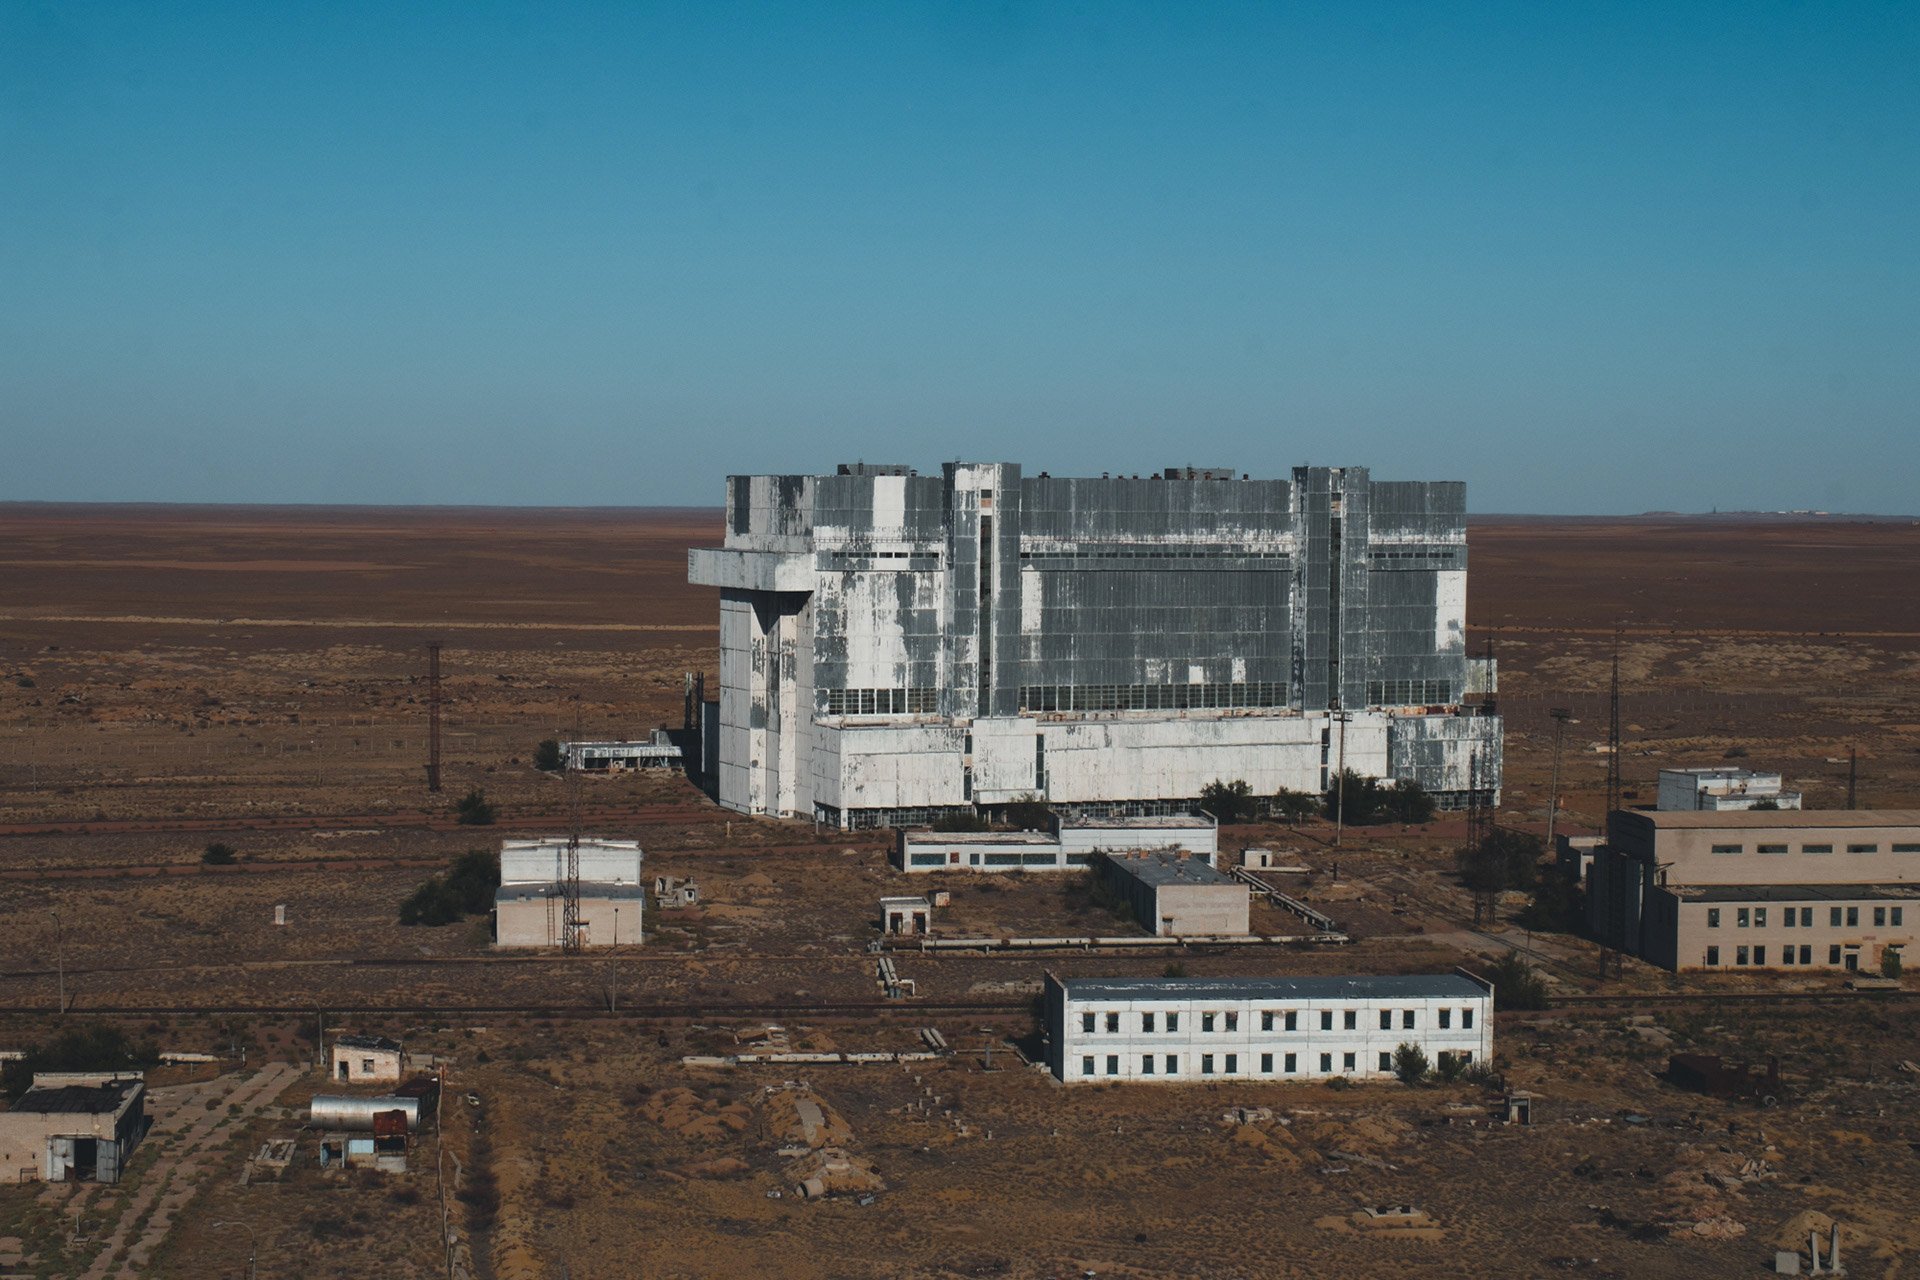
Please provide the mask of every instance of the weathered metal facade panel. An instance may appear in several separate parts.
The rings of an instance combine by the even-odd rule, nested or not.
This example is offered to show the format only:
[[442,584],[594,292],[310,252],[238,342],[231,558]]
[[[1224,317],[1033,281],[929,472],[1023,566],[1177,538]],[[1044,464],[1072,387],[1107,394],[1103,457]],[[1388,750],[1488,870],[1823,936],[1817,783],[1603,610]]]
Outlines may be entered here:
[[[1461,752],[1498,754],[1498,720],[1453,727],[1464,685],[1465,488],[1457,483],[1374,482],[1365,468],[1298,467],[1290,480],[1232,480],[1228,471],[1156,479],[1024,477],[1014,464],[950,463],[926,478],[897,467],[845,466],[837,476],[731,477],[725,554],[692,552],[689,574],[722,588],[719,799],[742,812],[815,813],[840,822],[852,811],[912,813],[1040,795],[1064,803],[1189,800],[1215,778],[1245,778],[1259,791],[1323,786],[1334,736],[1324,713],[1395,710],[1393,734],[1378,716],[1358,716],[1347,728],[1347,766],[1361,772],[1415,778],[1436,791],[1465,789]],[[953,746],[906,764],[913,749],[878,746],[885,734],[927,724],[962,729]],[[1428,735],[1398,728],[1411,708],[1436,721]]]

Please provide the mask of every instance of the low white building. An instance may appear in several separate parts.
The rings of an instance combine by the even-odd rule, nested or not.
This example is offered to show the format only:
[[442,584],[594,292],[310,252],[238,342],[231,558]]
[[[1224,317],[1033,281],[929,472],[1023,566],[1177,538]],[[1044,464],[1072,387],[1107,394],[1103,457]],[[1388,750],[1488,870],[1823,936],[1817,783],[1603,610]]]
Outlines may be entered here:
[[1466,1062],[1488,1061],[1493,1053],[1491,989],[1458,975],[1304,978],[1060,979],[1048,973],[1044,993],[1049,1066],[1061,1082],[1150,1081],[1382,1079],[1393,1076],[1393,1052],[1402,1044],[1417,1045],[1436,1066],[1444,1055]]
[[943,833],[922,829],[901,829],[895,846],[894,866],[913,874],[940,871],[998,872],[1078,870],[1091,866],[1095,853],[1174,848],[1200,857],[1212,866],[1218,853],[1218,824],[1207,815],[1171,815],[1167,816],[1053,819],[1045,831]]
[[144,1077],[140,1072],[36,1073],[30,1088],[0,1115],[0,1184],[31,1181],[93,1181],[117,1184],[146,1130]]
[[398,1082],[402,1073],[402,1044],[384,1036],[359,1034],[346,1034],[338,1037],[333,1045],[331,1077],[336,1081],[353,1083]]
[[1217,870],[1206,859],[1175,850],[1156,850],[1102,855],[1098,864],[1102,878],[1110,890],[1126,901],[1141,925],[1157,936],[1239,936],[1250,932],[1250,897],[1248,885]]
[[673,742],[665,730],[656,730],[647,740],[568,741],[560,744],[565,769],[587,772],[618,772],[652,768],[678,768],[683,760],[683,749]]
[[[565,932],[563,887],[568,863],[567,837],[547,837],[536,840],[504,840],[501,855],[501,883],[496,892],[494,913],[495,945],[502,948],[563,946]],[[581,946],[639,945],[643,940],[643,907],[648,886],[642,881],[643,853],[638,841],[583,837],[577,847],[580,888],[580,941]]]
[[925,896],[890,896],[881,898],[880,902],[883,931],[890,935],[925,935],[931,933],[932,903]]
[[1663,769],[1659,772],[1658,811],[1746,811],[1757,807],[1784,810],[1802,809],[1802,793],[1783,790],[1781,774],[1756,772],[1740,768],[1702,767],[1698,768]]

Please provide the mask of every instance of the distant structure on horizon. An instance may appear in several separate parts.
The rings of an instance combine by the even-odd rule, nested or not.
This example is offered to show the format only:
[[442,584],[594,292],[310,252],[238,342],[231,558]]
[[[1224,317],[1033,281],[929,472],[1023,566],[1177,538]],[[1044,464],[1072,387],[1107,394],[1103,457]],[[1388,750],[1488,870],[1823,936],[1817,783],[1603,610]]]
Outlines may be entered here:
[[1657,808],[1661,811],[1743,811],[1757,809],[1796,810],[1802,808],[1802,793],[1782,789],[1783,781],[1780,774],[1756,772],[1740,768],[1701,767],[1660,770]]
[[1342,762],[1356,773],[1422,785],[1445,807],[1463,807],[1473,789],[1498,803],[1502,723],[1492,712],[1493,663],[1467,656],[1465,488],[1460,482],[1373,481],[1366,468],[1295,467],[1291,480],[1237,478],[1231,469],[1176,468],[1150,478],[1024,476],[1016,463],[953,463],[926,477],[897,465],[843,464],[834,475],[730,476],[725,546],[689,552],[689,581],[720,588],[720,697],[715,789],[722,805],[743,813],[806,816],[837,827],[897,826],[1035,797],[1066,813],[1153,815],[1189,811],[1208,782],[1246,780],[1256,795],[1325,790]]

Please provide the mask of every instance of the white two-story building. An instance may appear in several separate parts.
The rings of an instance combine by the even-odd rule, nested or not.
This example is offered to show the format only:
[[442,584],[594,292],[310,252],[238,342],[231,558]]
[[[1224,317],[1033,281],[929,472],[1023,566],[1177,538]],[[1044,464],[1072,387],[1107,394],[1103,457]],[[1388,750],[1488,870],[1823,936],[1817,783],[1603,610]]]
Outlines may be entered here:
[[1493,995],[1487,987],[1459,975],[1302,978],[1060,979],[1048,974],[1045,991],[1049,1063],[1056,1077],[1069,1084],[1115,1081],[1185,1082],[1227,1079],[1280,1080],[1375,1079],[1394,1075],[1393,1053],[1402,1044],[1416,1045],[1436,1066],[1444,1055],[1469,1063],[1491,1058]]

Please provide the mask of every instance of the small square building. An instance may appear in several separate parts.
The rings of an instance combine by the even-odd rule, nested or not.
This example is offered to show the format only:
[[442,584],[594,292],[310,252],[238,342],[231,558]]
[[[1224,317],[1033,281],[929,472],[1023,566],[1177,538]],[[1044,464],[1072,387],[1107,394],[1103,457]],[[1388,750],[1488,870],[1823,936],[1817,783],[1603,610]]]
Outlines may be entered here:
[[32,1085],[6,1112],[0,1112],[0,1182],[13,1183],[38,1180],[118,1183],[146,1130],[144,1077],[141,1073],[36,1073]]
[[1248,885],[1220,872],[1203,857],[1193,856],[1182,850],[1167,849],[1107,854],[1098,862],[1100,876],[1109,889],[1125,900],[1142,925],[1157,936],[1203,936],[1244,935],[1250,931],[1250,897]]
[[402,1044],[383,1036],[367,1034],[346,1034],[337,1038],[333,1045],[330,1075],[333,1080],[346,1083],[398,1082],[402,1074]]

